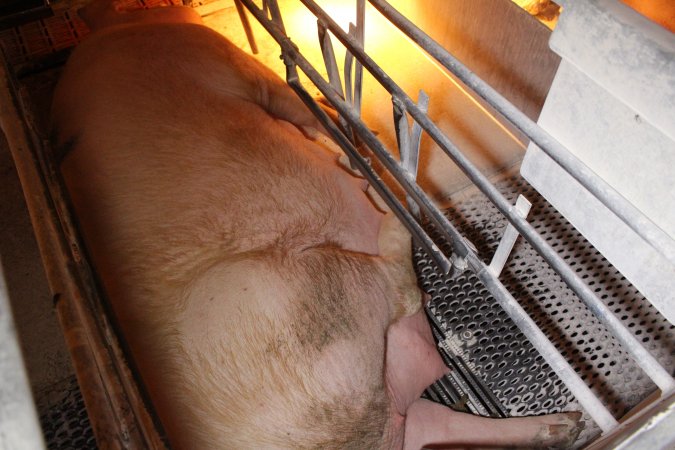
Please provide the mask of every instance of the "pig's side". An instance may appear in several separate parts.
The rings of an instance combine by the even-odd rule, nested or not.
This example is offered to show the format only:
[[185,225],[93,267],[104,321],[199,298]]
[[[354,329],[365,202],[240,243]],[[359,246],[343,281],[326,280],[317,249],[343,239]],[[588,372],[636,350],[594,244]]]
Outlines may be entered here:
[[[198,16],[184,7],[121,14],[102,0],[90,6],[84,15],[97,30],[72,54],[54,98],[53,115],[56,154],[91,255],[156,409],[175,448],[420,448],[424,445],[541,446],[565,443],[574,437],[578,415],[564,414],[528,419],[487,420],[460,414],[417,398],[425,387],[447,370],[436,352],[420,307],[420,295],[406,266],[394,252],[399,245],[377,245],[382,218],[363,192],[364,183],[339,167],[333,154],[304,137],[298,127],[317,127],[314,119],[281,81],[214,32],[200,25]],[[395,229],[394,221],[382,226]]]

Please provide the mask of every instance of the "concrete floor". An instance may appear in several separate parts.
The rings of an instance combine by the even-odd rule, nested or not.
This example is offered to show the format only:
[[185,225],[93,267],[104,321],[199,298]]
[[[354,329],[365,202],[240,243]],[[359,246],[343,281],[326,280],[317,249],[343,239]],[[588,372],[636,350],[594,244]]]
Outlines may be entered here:
[[21,188],[5,138],[0,133],[0,258],[17,331],[26,367],[29,374],[31,386],[39,413],[48,407],[50,394],[74,374],[63,336],[55,314],[50,293]]

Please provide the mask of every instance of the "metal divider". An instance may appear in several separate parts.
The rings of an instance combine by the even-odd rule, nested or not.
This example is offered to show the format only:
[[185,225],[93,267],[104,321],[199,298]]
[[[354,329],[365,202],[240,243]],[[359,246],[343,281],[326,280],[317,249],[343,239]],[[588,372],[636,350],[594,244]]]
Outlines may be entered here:
[[[237,0],[242,2],[280,46],[287,69],[287,82],[319,119],[340,146],[444,273],[458,274],[467,269],[473,271],[604,432],[611,430],[619,424],[498,279],[500,268],[519,232],[525,238],[612,333],[665,395],[675,390],[675,380],[623,325],[527,221],[524,205],[511,205],[488,179],[475,167],[426,114],[425,100],[418,105],[382,70],[364,50],[361,34],[365,24],[351,25],[352,32],[346,33],[312,0],[300,0],[317,18],[321,45],[330,78],[327,82],[304,57],[286,34],[276,0],[265,0],[262,10],[251,0]],[[475,249],[433,203],[415,181],[416,154],[407,130],[407,114],[412,117],[416,130],[424,130],[511,223],[505,235],[501,261],[488,267],[478,256]],[[675,255],[671,243],[664,244],[661,231],[574,157],[567,157],[563,147],[418,28],[383,0],[367,0],[388,20],[487,101],[567,170],[648,242],[673,262]],[[351,81],[345,87],[349,93],[345,101],[328,31],[347,48],[347,60],[354,57],[392,96],[399,144],[404,161],[398,162],[360,119],[360,109],[351,100],[358,95],[351,92]],[[354,136],[368,147],[408,195],[408,209],[396,198],[357,149]],[[331,120],[299,82],[297,70],[298,66],[338,112],[342,129]],[[442,238],[451,243],[453,253],[447,256],[419,224],[420,212],[433,223]],[[363,17],[364,4],[360,0],[357,5],[357,17]],[[346,61],[345,68],[350,70],[352,62]],[[356,83],[360,100],[360,83]]]

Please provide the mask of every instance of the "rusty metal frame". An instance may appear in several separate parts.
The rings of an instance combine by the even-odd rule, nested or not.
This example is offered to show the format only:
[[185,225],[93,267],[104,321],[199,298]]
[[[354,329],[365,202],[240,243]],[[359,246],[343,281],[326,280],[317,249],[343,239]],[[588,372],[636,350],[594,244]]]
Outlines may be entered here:
[[102,449],[168,449],[162,436],[160,423],[152,413],[126,359],[121,342],[108,316],[104,298],[84,252],[62,182],[50,155],[48,142],[41,140],[30,118],[31,114],[25,102],[26,95],[9,68],[3,55],[0,62],[0,124],[8,142],[22,187],[59,321],[64,334],[97,444]]

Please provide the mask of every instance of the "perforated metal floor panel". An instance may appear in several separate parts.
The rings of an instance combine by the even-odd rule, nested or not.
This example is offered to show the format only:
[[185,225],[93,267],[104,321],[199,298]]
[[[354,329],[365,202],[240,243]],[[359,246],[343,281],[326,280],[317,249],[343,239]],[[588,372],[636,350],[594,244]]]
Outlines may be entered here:
[[[432,297],[429,310],[462,361],[473,370],[474,375],[482,379],[508,413],[513,416],[533,415],[582,409],[571,394],[475,276],[468,271],[453,280],[442,276],[422,250],[417,249],[414,256],[421,285]],[[603,326],[526,241],[520,237],[500,279],[593,391],[617,418],[622,416],[657,388],[627,355]],[[514,203],[518,194],[523,194],[533,204],[529,220],[577,273],[671,373],[675,368],[675,328],[656,311],[626,279],[619,273],[558,213],[519,176],[499,182],[496,186]],[[488,264],[507,223],[482,193],[457,195],[447,214],[463,233],[478,249],[480,254]],[[601,432],[586,414],[586,428],[577,442],[578,447]],[[445,388],[438,384],[426,393],[432,398],[443,402]]]

